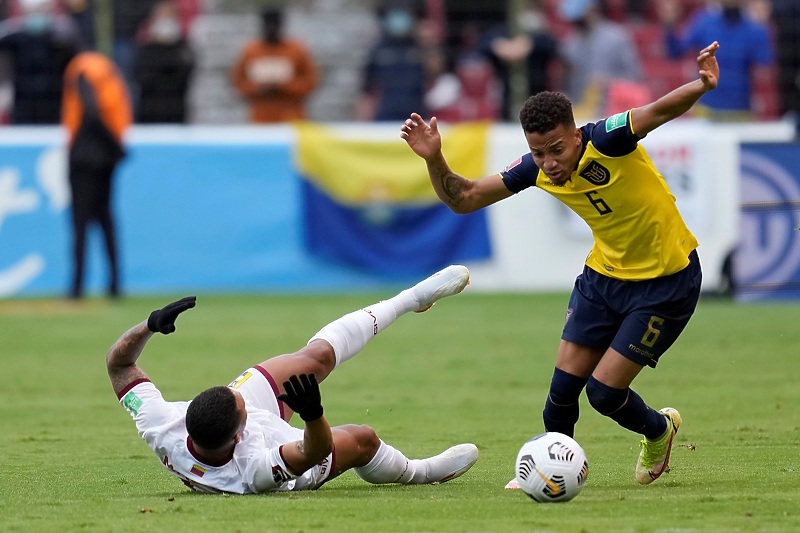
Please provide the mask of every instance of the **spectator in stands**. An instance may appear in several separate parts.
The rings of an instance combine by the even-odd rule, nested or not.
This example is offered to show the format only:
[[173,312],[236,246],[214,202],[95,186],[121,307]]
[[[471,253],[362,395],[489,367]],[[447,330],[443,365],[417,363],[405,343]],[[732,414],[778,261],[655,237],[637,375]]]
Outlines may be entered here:
[[495,121],[501,119],[502,95],[502,86],[489,59],[480,51],[479,46],[481,33],[477,25],[469,23],[460,24],[461,39],[458,47],[452,45],[446,48],[439,46],[426,51],[426,58],[439,57],[440,66],[439,70],[429,68],[428,77],[430,82],[425,94],[425,107],[442,122],[454,122],[484,120]]
[[776,29],[776,46],[777,50],[780,100],[780,110],[782,115],[791,117],[797,127],[798,136],[800,136],[800,3],[796,0],[773,0],[773,22]]
[[113,175],[120,160],[124,157],[123,136],[132,120],[131,102],[123,78],[112,61],[97,52],[84,52],[79,54],[68,64],[64,77],[63,110],[62,121],[69,135],[68,158],[68,170],[71,195],[74,245],[73,250],[73,277],[69,298],[76,299],[83,297],[84,266],[86,235],[90,223],[97,223],[103,232],[109,268],[108,296],[119,297],[120,290],[117,249],[111,199]]
[[64,69],[69,61],[81,48],[80,36],[68,16],[56,16],[54,0],[20,0],[21,16],[11,18],[0,23],[0,52],[8,54],[12,68],[14,96],[10,120],[14,124],[58,124],[59,120]]
[[113,59],[125,79],[126,83],[131,90],[132,96],[136,95],[133,71],[134,58],[136,47],[136,37],[140,27],[150,14],[154,6],[159,0],[112,0]]
[[357,108],[361,101],[364,69],[369,53],[380,35],[380,23],[377,11],[372,2],[345,0],[293,0],[286,4],[285,14],[287,35],[300,36],[314,58],[319,74],[319,82],[307,102],[307,116],[309,120],[325,122],[354,120],[357,115]]
[[695,108],[696,114],[719,120],[739,120],[752,118],[752,99],[754,94],[764,89],[770,80],[770,68],[774,62],[774,54],[769,29],[764,25],[752,19],[744,7],[744,0],[719,0],[718,5],[704,8],[691,19],[684,29],[679,28],[680,10],[675,0],[663,0],[659,5],[659,16],[666,31],[666,43],[670,57],[678,58],[691,51],[701,48],[708,42],[715,40],[721,44],[717,59],[721,70],[726,73],[717,90],[705,94]]
[[194,65],[194,54],[183,36],[177,6],[170,0],[156,4],[150,17],[144,24],[134,58],[134,76],[138,91],[138,103],[135,120],[140,123],[184,123],[186,119],[186,99],[190,76]]
[[627,29],[622,25],[608,21],[601,14],[598,0],[564,0],[561,5],[561,17],[573,26],[574,32],[562,42],[560,55],[565,67],[565,92],[576,103],[575,110],[576,116],[596,116],[603,111],[605,93],[611,84],[618,80],[638,83],[641,79],[641,67],[639,55],[633,40]]
[[419,42],[416,29],[422,14],[415,7],[401,3],[394,3],[381,10],[382,36],[371,52],[364,72],[363,98],[359,106],[358,117],[363,120],[385,121],[402,120],[414,109],[424,109],[424,96],[427,84],[425,48]]
[[306,46],[301,42],[288,39],[284,36],[283,25],[283,12],[276,9],[266,9],[261,13],[262,31],[261,37],[246,44],[232,70],[232,84],[247,101],[250,107],[250,119],[252,123],[277,123],[304,119],[306,115],[306,102],[309,95],[316,87],[318,82],[318,74],[317,67]]
[[63,0],[63,4],[67,15],[71,18],[79,33],[86,49],[94,49],[96,44],[95,17],[94,0]]
[[515,65],[521,66],[525,76],[527,92],[523,98],[552,88],[549,84],[551,64],[558,58],[558,43],[547,29],[545,15],[542,11],[539,0],[528,0],[524,8],[519,11],[515,22],[516,30],[508,23],[496,25],[484,33],[479,46],[481,51],[489,58],[502,85],[502,118],[507,121],[512,119],[513,110],[520,106],[512,101],[511,78]]

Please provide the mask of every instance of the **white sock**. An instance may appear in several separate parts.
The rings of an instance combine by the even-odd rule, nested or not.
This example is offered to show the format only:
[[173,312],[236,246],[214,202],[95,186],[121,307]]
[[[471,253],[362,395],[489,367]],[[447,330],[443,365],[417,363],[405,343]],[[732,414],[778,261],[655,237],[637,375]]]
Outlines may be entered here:
[[381,301],[365,308],[348,314],[326,325],[309,340],[323,339],[330,343],[334,350],[337,366],[355,356],[373,337],[393,323],[399,316],[416,309],[417,304],[408,289],[388,300]]
[[428,481],[425,467],[422,460],[410,460],[401,452],[381,440],[381,444],[375,455],[366,466],[354,468],[354,472],[362,479],[373,484],[399,483],[404,484],[422,484]]

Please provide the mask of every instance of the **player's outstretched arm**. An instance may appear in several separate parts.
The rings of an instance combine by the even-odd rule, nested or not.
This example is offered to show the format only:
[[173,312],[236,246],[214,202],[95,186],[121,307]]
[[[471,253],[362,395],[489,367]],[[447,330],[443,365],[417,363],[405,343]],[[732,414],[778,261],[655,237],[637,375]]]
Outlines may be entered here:
[[282,401],[291,409],[298,414],[305,424],[304,439],[283,445],[282,452],[283,458],[287,465],[295,475],[299,475],[320,462],[331,453],[333,446],[333,439],[330,426],[323,415],[323,410],[318,382],[314,374],[301,374],[290,376],[289,380],[283,383],[284,393],[279,395],[278,399]]
[[163,308],[153,311],[146,320],[138,324],[122,334],[109,350],[106,357],[107,371],[115,393],[119,395],[130,383],[138,379],[147,379],[147,375],[135,364],[150,337],[157,332],[168,334],[175,331],[175,321],[179,314],[195,306],[197,297],[190,296],[169,304]]
[[439,199],[453,211],[462,214],[473,212],[512,195],[503,183],[501,177],[497,174],[477,180],[470,180],[452,171],[446,161],[442,151],[442,143],[436,117],[432,117],[428,125],[418,113],[412,113],[401,127],[401,135],[413,152],[425,160],[431,184]]
[[669,121],[681,116],[691,108],[703,94],[717,87],[719,76],[719,67],[715,55],[720,43],[715,41],[701,51],[697,58],[698,70],[698,79],[688,83],[676,89],[652,103],[632,110],[631,121],[635,132],[639,137],[643,137],[650,132]]

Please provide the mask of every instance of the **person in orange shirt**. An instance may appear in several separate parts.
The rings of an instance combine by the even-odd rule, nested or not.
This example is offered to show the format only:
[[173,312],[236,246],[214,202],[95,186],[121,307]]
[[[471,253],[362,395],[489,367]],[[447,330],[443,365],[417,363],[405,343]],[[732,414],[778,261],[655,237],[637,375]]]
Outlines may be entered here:
[[262,37],[246,44],[232,70],[232,84],[247,101],[250,107],[250,121],[254,123],[277,123],[304,119],[306,115],[306,98],[316,88],[318,79],[317,67],[306,47],[301,42],[285,39],[283,32],[283,16],[281,11],[268,9],[261,13]]
[[122,76],[112,61],[97,52],[84,52],[75,56],[65,68],[62,104],[62,123],[68,134],[68,171],[72,202],[72,220],[74,236],[73,259],[74,272],[69,297],[75,299],[83,297],[84,262],[86,235],[89,224],[96,221],[103,232],[109,267],[108,294],[112,297],[120,296],[118,257],[111,203],[112,179],[118,164],[125,156],[122,137],[132,121],[132,108],[128,91]]

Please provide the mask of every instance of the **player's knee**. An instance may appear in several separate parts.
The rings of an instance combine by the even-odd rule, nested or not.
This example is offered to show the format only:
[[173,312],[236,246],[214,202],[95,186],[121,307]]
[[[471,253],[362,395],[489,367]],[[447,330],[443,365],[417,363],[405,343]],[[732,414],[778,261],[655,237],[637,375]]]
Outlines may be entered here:
[[324,372],[326,376],[332,371],[336,364],[336,360],[334,348],[328,341],[321,339],[315,339],[302,349],[298,353],[313,360],[321,368],[318,370]]
[[596,411],[605,416],[609,416],[620,409],[624,405],[627,400],[628,394],[628,389],[617,389],[604,384],[592,376],[588,380],[586,388],[587,398],[590,404]]
[[374,429],[366,425],[348,425],[347,430],[354,442],[354,447],[363,458],[368,462],[377,452],[381,442]]

